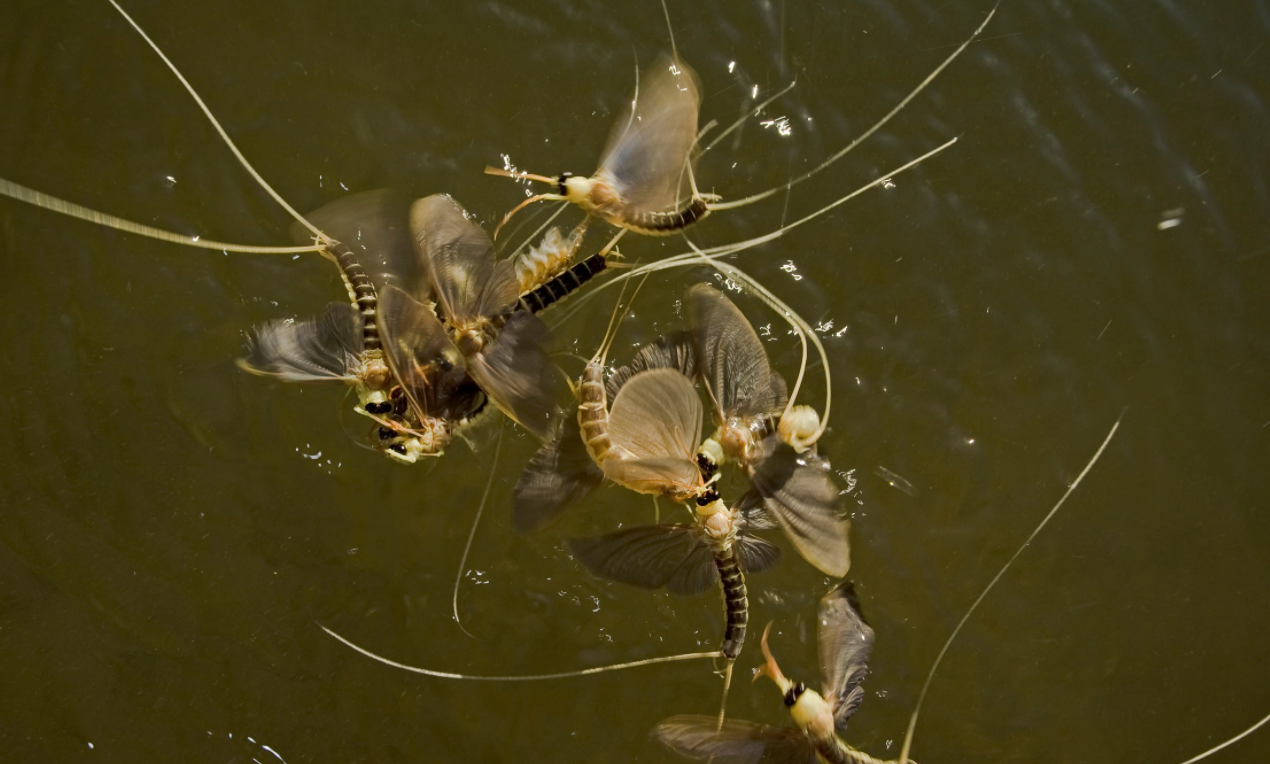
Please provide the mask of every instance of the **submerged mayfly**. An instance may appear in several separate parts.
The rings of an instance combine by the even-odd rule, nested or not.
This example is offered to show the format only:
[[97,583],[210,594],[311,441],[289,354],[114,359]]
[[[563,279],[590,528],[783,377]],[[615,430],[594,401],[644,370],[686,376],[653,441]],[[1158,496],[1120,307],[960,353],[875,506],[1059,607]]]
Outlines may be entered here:
[[675,752],[696,760],[714,760],[724,764],[738,764],[772,760],[792,764],[889,764],[847,745],[839,736],[864,698],[863,682],[874,638],[873,630],[860,618],[853,588],[845,584],[826,595],[819,605],[819,652],[822,674],[821,693],[785,678],[769,649],[766,629],[761,644],[766,663],[756,671],[755,679],[765,675],[778,685],[797,729],[779,728],[738,720],[720,721],[714,717],[686,715],[671,717],[658,724],[651,735]]
[[641,81],[634,97],[614,123],[596,171],[590,178],[566,173],[554,178],[487,166],[485,173],[555,185],[557,191],[528,198],[505,216],[499,228],[527,204],[543,200],[571,201],[587,213],[618,227],[648,235],[668,235],[684,229],[708,215],[715,196],[701,194],[696,190],[691,157],[696,143],[700,100],[698,75],[677,57],[662,55]]

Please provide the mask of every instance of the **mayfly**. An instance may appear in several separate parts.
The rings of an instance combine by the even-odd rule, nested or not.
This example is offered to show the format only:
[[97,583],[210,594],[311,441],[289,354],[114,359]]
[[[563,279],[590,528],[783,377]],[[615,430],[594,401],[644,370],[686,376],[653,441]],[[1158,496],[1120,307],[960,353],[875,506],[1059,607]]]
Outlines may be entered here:
[[[479,390],[436,340],[438,319],[408,295],[427,287],[414,254],[408,227],[409,200],[387,191],[374,191],[342,198],[310,214],[309,219],[333,237],[326,249],[337,262],[353,305],[331,304],[319,319],[274,321],[255,328],[249,338],[249,355],[238,363],[248,371],[292,382],[341,381],[355,386],[360,401],[356,409],[380,423],[372,439],[377,447],[396,460],[414,464],[420,457],[441,455],[454,432],[479,412],[484,402]],[[302,239],[305,232],[297,228],[292,235]]]
[[791,764],[887,764],[846,744],[839,736],[864,698],[862,685],[875,634],[859,615],[853,589],[847,584],[829,593],[819,604],[819,652],[822,674],[821,693],[784,676],[769,649],[766,629],[761,644],[766,663],[755,674],[755,679],[765,675],[777,684],[797,729],[779,728],[738,720],[727,720],[721,724],[713,717],[684,715],[670,718],[658,724],[651,735],[677,753],[696,760],[714,759],[722,764],[779,760]]
[[527,204],[542,200],[571,201],[587,213],[618,227],[647,235],[672,235],[709,215],[711,202],[718,198],[696,191],[691,158],[696,141],[700,100],[698,75],[677,57],[662,55],[643,79],[643,84],[615,122],[595,173],[590,178],[566,173],[554,178],[487,166],[485,173],[555,185],[555,192],[537,195],[524,201],[505,216],[499,228]]
[[[614,400],[614,413],[622,411],[617,404],[628,380],[649,369],[670,369],[687,378],[702,380],[718,428],[712,437],[687,450],[698,464],[708,464],[712,473],[727,462],[740,465],[752,488],[738,503],[753,528],[780,527],[809,562],[834,578],[845,575],[849,567],[849,521],[838,516],[835,506],[839,496],[822,459],[805,447],[806,429],[815,429],[816,415],[804,406],[787,406],[785,382],[771,368],[760,340],[741,312],[725,295],[703,283],[687,290],[691,332],[668,335],[641,349],[630,366],[611,374],[605,386],[598,381],[602,364],[593,362],[581,386],[580,413],[598,420],[603,410],[605,393]],[[589,432],[580,418],[581,428],[564,427],[558,438],[548,441],[528,464],[513,495],[513,519],[518,531],[536,530],[597,487],[605,474],[621,483],[612,473],[628,468],[619,460],[609,467],[592,443],[603,444],[602,433]],[[653,409],[648,417],[670,416],[670,409]],[[576,440],[580,436],[592,458],[588,460]],[[700,403],[693,390],[692,403]]]
[[838,516],[834,506],[839,495],[822,461],[805,447],[806,439],[818,426],[818,417],[811,407],[788,405],[785,381],[772,370],[761,342],[748,320],[726,296],[707,284],[696,284],[688,289],[687,299],[699,376],[710,400],[717,431],[700,447],[700,453],[718,466],[731,462],[738,463],[750,480],[753,496],[742,500],[742,505],[759,504],[792,541],[806,560],[830,576],[841,577],[849,570],[849,521]]
[[514,262],[497,259],[492,241],[478,225],[470,220],[461,206],[447,195],[434,195],[414,202],[410,210],[410,224],[416,250],[425,268],[436,302],[438,326],[444,328],[443,338],[452,343],[464,368],[484,393],[505,414],[541,438],[548,434],[556,407],[557,376],[546,349],[549,337],[547,326],[529,310],[517,310],[521,296]]

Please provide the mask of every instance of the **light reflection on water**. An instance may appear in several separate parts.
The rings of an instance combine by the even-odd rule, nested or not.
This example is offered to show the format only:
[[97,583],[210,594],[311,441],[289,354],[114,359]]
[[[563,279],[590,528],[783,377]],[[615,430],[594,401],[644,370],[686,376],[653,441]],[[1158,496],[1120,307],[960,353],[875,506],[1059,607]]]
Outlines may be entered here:
[[[707,219],[693,235],[702,247],[764,234],[957,135],[961,141],[932,161],[737,261],[822,331],[834,366],[834,420],[823,444],[836,468],[853,476],[853,573],[879,642],[851,741],[877,755],[894,755],[925,671],[966,606],[1072,480],[1122,409],[1125,423],[1101,463],[970,622],[932,687],[913,753],[918,760],[1182,761],[1266,714],[1267,540],[1266,274],[1265,6],[1188,8],[1144,2],[1005,4],[984,37],[900,117],[840,164],[781,198]],[[610,489],[560,526],[526,540],[510,534],[505,507],[512,483],[535,443],[509,427],[493,492],[459,598],[472,641],[450,619],[451,584],[493,454],[493,430],[422,469],[399,467],[360,447],[342,390],[293,388],[242,375],[232,362],[251,323],[315,311],[343,290],[320,259],[199,253],[124,236],[4,201],[0,213],[6,279],[2,458],[0,748],[13,760],[65,760],[85,752],[115,760],[267,761],[267,744],[287,760],[671,760],[644,738],[665,715],[712,712],[720,684],[704,664],[658,667],[549,685],[471,686],[400,674],[355,655],[320,632],[320,623],[400,661],[469,674],[549,671],[715,647],[723,625],[713,597],[686,600],[595,582],[567,557],[564,538],[649,519],[648,504]],[[588,171],[640,63],[667,47],[656,5],[434,4],[290,3],[126,6],[178,63],[255,164],[299,210],[378,186],[454,194],[488,226],[522,197],[518,187],[480,174],[504,153],[524,165]],[[0,176],[140,222],[231,241],[286,244],[289,221],[241,172],[169,73],[106,3],[14,3],[1,36]],[[729,121],[797,75],[797,88],[702,161],[703,188],[736,199],[806,171],[885,113],[981,20],[986,7],[956,4],[679,4],[672,9],[680,52],[704,77],[704,120]],[[785,564],[752,580],[755,624],[774,620],[788,674],[815,677],[814,604],[828,583],[789,553]],[[632,344],[681,325],[676,302],[699,269],[651,280],[626,334]],[[594,349],[612,302],[606,296],[573,319],[558,346],[566,369]],[[736,683],[733,715],[783,724],[775,695]],[[628,258],[646,261],[685,249],[680,241],[622,241]],[[788,377],[799,353],[778,320],[768,349]],[[1270,751],[1270,737],[1255,734],[1226,756],[1255,761]],[[774,320],[757,302],[744,306],[760,325]],[[785,115],[792,135],[760,123]]]

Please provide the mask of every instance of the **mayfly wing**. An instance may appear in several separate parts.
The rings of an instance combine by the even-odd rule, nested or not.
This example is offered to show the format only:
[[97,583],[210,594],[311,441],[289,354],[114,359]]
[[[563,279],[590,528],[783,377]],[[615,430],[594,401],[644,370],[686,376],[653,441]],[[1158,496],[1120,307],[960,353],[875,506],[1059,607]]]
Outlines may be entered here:
[[[419,294],[425,278],[414,251],[409,228],[410,200],[404,195],[388,189],[383,189],[349,195],[327,204],[306,216],[309,221],[329,236],[350,248],[377,288],[381,289],[390,283],[398,283],[410,294]],[[298,243],[310,243],[313,235],[302,225],[296,223],[291,226],[291,237]]]
[[737,555],[743,571],[747,573],[758,573],[769,569],[780,561],[782,554],[779,548],[763,539],[756,536],[745,534],[739,534],[735,542]]
[[639,372],[630,378],[614,398],[609,415],[609,434],[615,447],[624,448],[638,458],[677,457],[692,460],[701,435],[701,402],[692,383],[675,369],[659,368]]
[[689,164],[696,139],[700,99],[698,78],[693,70],[681,61],[662,54],[641,80],[633,102],[629,102],[615,121],[595,176],[612,184],[625,202],[624,212],[661,212],[677,208],[680,201],[687,198]]
[[785,405],[787,396],[784,380],[772,370],[762,343],[750,323],[736,306],[721,292],[706,284],[697,284],[688,289],[688,302],[694,342],[698,355],[699,371],[708,388],[716,408],[716,419],[721,422],[732,416],[748,417],[777,411]]
[[850,521],[841,517],[837,509],[838,491],[824,467],[810,454],[800,455],[774,435],[765,439],[760,446],[761,455],[750,463],[749,476],[754,489],[762,498],[767,515],[776,521],[806,560],[824,572],[835,577],[844,577],[850,565],[849,540]]
[[814,764],[818,761],[816,751],[805,734],[796,729],[774,727],[741,720],[723,720],[721,728],[716,717],[692,715],[681,715],[669,718],[656,725],[651,736],[673,751],[690,759],[706,761],[711,760],[727,764]]
[[823,695],[832,704],[836,726],[842,730],[862,700],[864,693],[861,683],[865,676],[874,641],[874,632],[864,621],[860,614],[853,586],[846,584],[835,589],[822,599],[819,609],[819,651],[823,680]]
[[380,296],[379,322],[386,356],[391,371],[401,385],[419,416],[439,416],[446,402],[445,397],[460,385],[463,374],[459,354],[433,311],[396,286],[389,285]]
[[248,356],[239,360],[239,366],[250,372],[294,382],[325,381],[355,382],[361,352],[362,334],[361,315],[348,303],[330,304],[320,318],[297,321],[290,319],[269,322],[254,328],[248,338]]
[[660,524],[647,526],[639,526],[592,538],[574,539],[569,542],[570,551],[577,560],[595,575],[617,582],[648,589],[666,588],[673,593],[683,595],[696,595],[708,590],[717,580],[718,575],[709,546],[704,536],[695,525]]
[[603,466],[606,474],[616,482],[642,493],[663,493],[681,496],[691,494],[700,486],[701,478],[694,456],[701,434],[701,404],[692,382],[675,369],[660,368],[639,372],[630,378],[615,397],[609,414],[608,429],[613,446],[629,453],[634,458],[606,460]]
[[653,342],[645,345],[636,353],[629,364],[619,368],[609,375],[606,381],[606,394],[609,401],[614,400],[621,388],[631,377],[642,371],[659,368],[669,368],[677,370],[687,378],[692,379],[696,373],[696,358],[690,335],[684,331],[678,331],[660,337]]
[[610,480],[638,493],[659,495],[664,494],[678,499],[691,495],[701,483],[700,469],[694,461],[681,457],[649,457],[639,458],[606,459],[603,464],[603,472]]
[[546,439],[558,410],[557,395],[562,379],[556,370],[546,349],[550,336],[548,328],[540,319],[526,312],[516,312],[509,318],[495,340],[482,351],[467,358],[467,368],[472,377],[499,409],[541,439]]
[[581,438],[577,416],[565,416],[553,437],[541,446],[528,463],[513,489],[512,508],[512,522],[514,530],[519,533],[529,533],[537,531],[552,523],[562,514],[587,496],[603,482],[604,474],[590,457]]
[[466,211],[448,195],[438,194],[415,201],[410,208],[410,226],[418,258],[422,260],[445,317],[455,328],[470,325],[480,319],[498,315],[515,304],[520,292],[513,262],[497,259],[493,242],[480,226],[468,219]]

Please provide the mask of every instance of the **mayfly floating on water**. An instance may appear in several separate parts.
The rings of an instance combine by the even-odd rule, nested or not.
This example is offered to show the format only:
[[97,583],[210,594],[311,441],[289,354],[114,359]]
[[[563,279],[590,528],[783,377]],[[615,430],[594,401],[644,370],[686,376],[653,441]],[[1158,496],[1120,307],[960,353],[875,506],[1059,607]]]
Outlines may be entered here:
[[546,325],[529,310],[519,310],[521,291],[513,261],[497,259],[492,240],[453,199],[444,195],[435,195],[416,201],[410,209],[410,223],[416,248],[424,264],[436,301],[438,322],[427,339],[427,343],[453,343],[467,372],[495,405],[513,420],[540,437],[547,435],[556,407],[557,374],[545,349],[550,337]]
[[785,381],[770,366],[764,347],[749,321],[723,293],[704,283],[689,288],[687,298],[699,376],[706,390],[717,430],[701,447],[700,452],[717,466],[730,462],[738,463],[753,486],[741,506],[761,505],[769,517],[784,531],[805,559],[832,577],[844,577],[849,567],[848,522],[835,511],[838,495],[824,462],[806,447],[806,441],[818,424],[817,414],[808,407],[788,403]]
[[700,100],[698,75],[680,59],[662,55],[642,79],[634,97],[615,122],[595,173],[590,178],[566,173],[554,178],[487,166],[485,173],[555,185],[555,191],[528,198],[505,216],[499,228],[526,205],[539,200],[566,200],[579,206],[583,211],[624,229],[647,235],[668,235],[684,229],[709,214],[709,203],[718,197],[697,193],[692,172],[692,153],[696,143]]
[[821,693],[784,676],[769,649],[766,630],[761,643],[766,662],[755,675],[771,678],[778,686],[797,728],[779,728],[738,720],[719,721],[714,717],[684,715],[670,718],[658,724],[651,735],[667,747],[693,760],[714,760],[724,764],[737,764],[769,761],[793,764],[889,764],[848,746],[839,736],[864,698],[863,682],[874,638],[874,633],[859,615],[853,591],[848,584],[832,591],[821,601],[819,611],[819,650],[822,675]]
[[[603,385],[600,380],[602,363],[592,362],[580,388],[579,427],[566,423],[556,438],[547,441],[526,467],[513,493],[513,521],[518,531],[536,530],[587,496],[605,477],[641,491],[622,476],[634,463],[596,453],[604,442],[601,435],[588,429],[587,418],[600,420],[606,397],[615,401],[607,423],[611,440],[614,424],[634,430],[622,437],[646,443],[640,428],[650,421],[663,431],[672,416],[685,437],[693,425],[693,443],[665,442],[664,449],[675,448],[685,481],[698,480],[689,464],[705,465],[711,473],[731,462],[741,467],[751,487],[738,504],[753,528],[781,527],[807,561],[833,577],[844,576],[849,568],[848,521],[837,512],[838,492],[823,460],[805,446],[806,430],[816,428],[816,415],[805,406],[788,406],[784,380],[771,369],[764,348],[749,322],[730,300],[712,287],[700,283],[687,290],[692,331],[670,334],[641,349],[630,365],[614,372]],[[700,379],[705,387],[717,429],[711,438],[700,442],[700,400],[690,384],[672,386],[667,376],[660,399],[648,399],[643,421],[627,416],[631,398],[625,387],[646,372],[658,369],[687,380]],[[680,495],[666,495],[679,502],[696,494],[680,489]],[[684,387],[682,406],[670,390]]]

